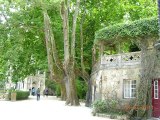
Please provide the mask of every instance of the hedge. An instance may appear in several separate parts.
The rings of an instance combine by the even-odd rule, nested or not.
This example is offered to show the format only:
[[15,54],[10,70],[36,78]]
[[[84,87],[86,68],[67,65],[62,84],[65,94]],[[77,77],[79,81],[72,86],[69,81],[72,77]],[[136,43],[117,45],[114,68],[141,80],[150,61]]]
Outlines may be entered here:
[[137,20],[133,22],[127,23],[129,24],[124,23],[118,24],[104,28],[96,32],[95,37],[95,41],[93,42],[98,43],[100,41],[113,42],[117,40],[124,39],[135,39],[145,37],[158,37],[158,19],[156,18],[147,18],[145,19]]
[[[29,95],[29,91],[23,91],[17,90],[19,91],[13,91],[15,92],[16,92],[16,100],[23,100],[28,99]],[[11,99],[11,93],[12,91],[9,91],[9,96],[8,97],[10,101]]]

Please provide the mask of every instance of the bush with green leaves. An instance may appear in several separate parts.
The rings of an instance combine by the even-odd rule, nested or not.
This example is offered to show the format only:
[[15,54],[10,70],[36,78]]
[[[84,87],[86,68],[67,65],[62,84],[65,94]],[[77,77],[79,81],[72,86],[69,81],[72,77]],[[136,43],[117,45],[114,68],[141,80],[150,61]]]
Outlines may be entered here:
[[[80,99],[85,99],[86,96],[87,86],[85,82],[86,81],[80,80],[82,79],[77,79],[76,82],[76,87],[79,100]],[[46,80],[45,84],[47,88],[48,88],[54,92],[57,97],[61,96],[61,92],[60,85],[58,84],[54,81],[50,80]]]
[[[58,97],[61,96],[61,92],[60,85],[55,82],[55,81],[47,79],[45,82],[45,87],[49,89],[49,95],[54,95]],[[54,94],[51,94],[52,93]]]
[[92,107],[93,105],[93,111],[96,113],[112,113],[123,114],[124,113],[123,109],[121,110],[119,106],[120,106],[120,101],[117,99],[107,99],[105,100],[98,100],[94,102],[93,101]]
[[8,96],[9,100],[11,100],[11,93],[14,92],[16,93],[16,100],[24,100],[28,99],[29,95],[29,91],[25,91],[17,90],[12,91],[14,90],[10,90]]
[[83,81],[79,79],[76,80],[76,85],[78,97],[80,99],[85,99],[86,98],[87,86],[85,82],[86,81]]
[[60,90],[59,86],[55,81],[47,79],[45,82],[45,87],[49,89],[49,95],[53,95],[60,96]]
[[61,92],[60,85],[56,84],[55,87],[55,94],[57,97],[61,96]]
[[93,104],[92,104],[94,112],[99,113],[103,113],[107,112],[107,106],[106,101],[100,100],[96,100],[98,101],[93,102]]
[[23,100],[28,99],[29,95],[29,91],[16,91],[16,99],[19,100]]

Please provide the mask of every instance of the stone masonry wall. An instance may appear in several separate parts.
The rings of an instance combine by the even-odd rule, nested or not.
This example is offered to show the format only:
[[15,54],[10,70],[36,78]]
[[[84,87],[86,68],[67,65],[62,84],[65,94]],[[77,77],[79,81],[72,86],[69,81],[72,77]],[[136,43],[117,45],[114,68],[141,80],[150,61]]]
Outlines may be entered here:
[[[92,75],[92,79],[93,83],[92,90],[93,101],[98,99],[102,99],[102,100],[110,98],[117,98],[125,101],[123,94],[123,80],[127,79],[128,80],[136,80],[137,86],[140,79],[140,67],[139,65],[137,66],[131,66],[127,67],[106,69],[98,71],[93,74]],[[96,90],[95,88],[96,85]]]

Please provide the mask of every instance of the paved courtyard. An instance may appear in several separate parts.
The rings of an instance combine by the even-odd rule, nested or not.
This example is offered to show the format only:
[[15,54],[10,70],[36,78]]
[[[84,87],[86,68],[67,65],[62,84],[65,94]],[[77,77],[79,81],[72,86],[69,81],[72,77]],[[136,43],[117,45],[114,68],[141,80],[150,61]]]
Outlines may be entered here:
[[92,116],[91,113],[91,109],[84,106],[84,104],[81,104],[81,106],[65,106],[65,102],[63,101],[58,100],[56,97],[53,97],[49,96],[48,98],[44,98],[42,97],[40,101],[36,101],[36,97],[30,97],[30,99],[28,100],[12,102],[10,101],[0,101],[0,120],[110,120],[110,119]]

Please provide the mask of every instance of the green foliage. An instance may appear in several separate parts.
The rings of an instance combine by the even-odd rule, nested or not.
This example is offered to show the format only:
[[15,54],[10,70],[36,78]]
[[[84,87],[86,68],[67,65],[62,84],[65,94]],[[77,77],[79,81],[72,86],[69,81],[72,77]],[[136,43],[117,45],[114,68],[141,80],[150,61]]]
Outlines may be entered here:
[[[157,12],[156,1],[148,0],[99,0],[90,0],[88,1],[81,1],[80,12],[81,10],[79,17],[79,21],[80,23],[83,18],[83,32],[84,44],[83,42],[84,48],[84,64],[87,71],[88,72],[90,73],[92,65],[91,63],[92,57],[91,48],[92,50],[94,40],[95,38],[95,32],[107,26],[113,25],[119,23],[126,22],[126,19],[125,21],[124,17],[127,12],[129,14],[129,18],[128,21],[132,21],[144,18],[149,17],[157,16]],[[78,65],[79,64],[81,63],[78,61],[80,58],[80,51],[79,53],[80,44],[78,40],[77,41],[77,45],[76,49]],[[77,33],[80,33],[78,30]]]
[[94,102],[93,101],[92,107],[93,105],[93,111],[96,113],[112,113],[123,114],[124,112],[124,110],[123,109],[119,109],[120,104],[119,106],[119,100],[111,99],[107,99],[105,100],[98,100]]
[[117,41],[115,40],[128,39],[133,39],[145,37],[157,37],[158,35],[158,22],[157,18],[149,18],[147,19],[137,20],[133,22],[131,22],[127,24],[126,23],[118,24],[104,28],[96,32],[95,38],[95,42],[98,42],[102,40],[106,41],[115,42]]
[[106,102],[101,100],[98,100],[94,102],[92,106],[93,106],[93,110],[97,113],[103,113],[107,112],[107,107],[105,106],[107,106]]
[[17,93],[16,98],[18,100],[23,100],[28,99],[29,93],[29,91],[16,91],[16,95]]
[[53,95],[60,96],[61,95],[60,90],[59,84],[58,86],[57,83],[55,81],[51,80],[46,80],[45,83],[46,88],[48,88],[49,92],[48,90],[49,94],[49,95]]
[[16,92],[16,100],[23,100],[28,99],[29,95],[29,91],[25,91],[17,90],[16,91],[10,90],[8,96],[9,100],[11,100],[11,94],[12,92]]
[[[76,86],[79,100],[80,99],[85,99],[86,96],[87,86],[84,81],[78,79],[77,81],[76,79]],[[61,90],[59,85],[53,81],[49,80],[46,80],[46,84],[45,82],[46,87],[52,90],[52,92],[53,90],[56,96],[61,96]]]
[[[0,24],[0,30],[1,34],[0,39],[1,39],[0,44],[0,53],[1,55],[0,62],[3,74],[2,73],[0,77],[4,78],[9,67],[12,66],[13,69],[12,78],[17,80],[25,78],[26,76],[31,74],[35,74],[36,70],[43,70],[47,69],[47,62],[46,51],[44,42],[43,23],[43,17],[41,13],[41,9],[40,6],[33,4],[30,3],[30,6],[28,6],[28,2],[23,1],[22,4],[18,4],[17,1],[13,1],[12,3],[4,4],[5,7],[0,6],[0,9],[4,12],[6,16],[10,16],[4,24]],[[17,10],[16,12],[13,12],[9,10],[11,8]],[[9,61],[11,63],[9,63],[5,61]]]
[[61,96],[61,90],[59,85],[57,83],[56,85],[56,89],[55,94],[57,97]]
[[56,85],[55,81],[51,80],[46,80],[45,82],[45,86],[50,89],[54,91],[56,90]]
[[55,81],[51,80],[46,80],[45,83],[46,88],[50,89],[49,90],[49,92],[51,92],[55,94],[57,96],[61,96],[61,92],[60,87]]
[[76,81],[76,85],[78,97],[80,99],[85,99],[86,97],[87,86],[85,82],[78,79]]

